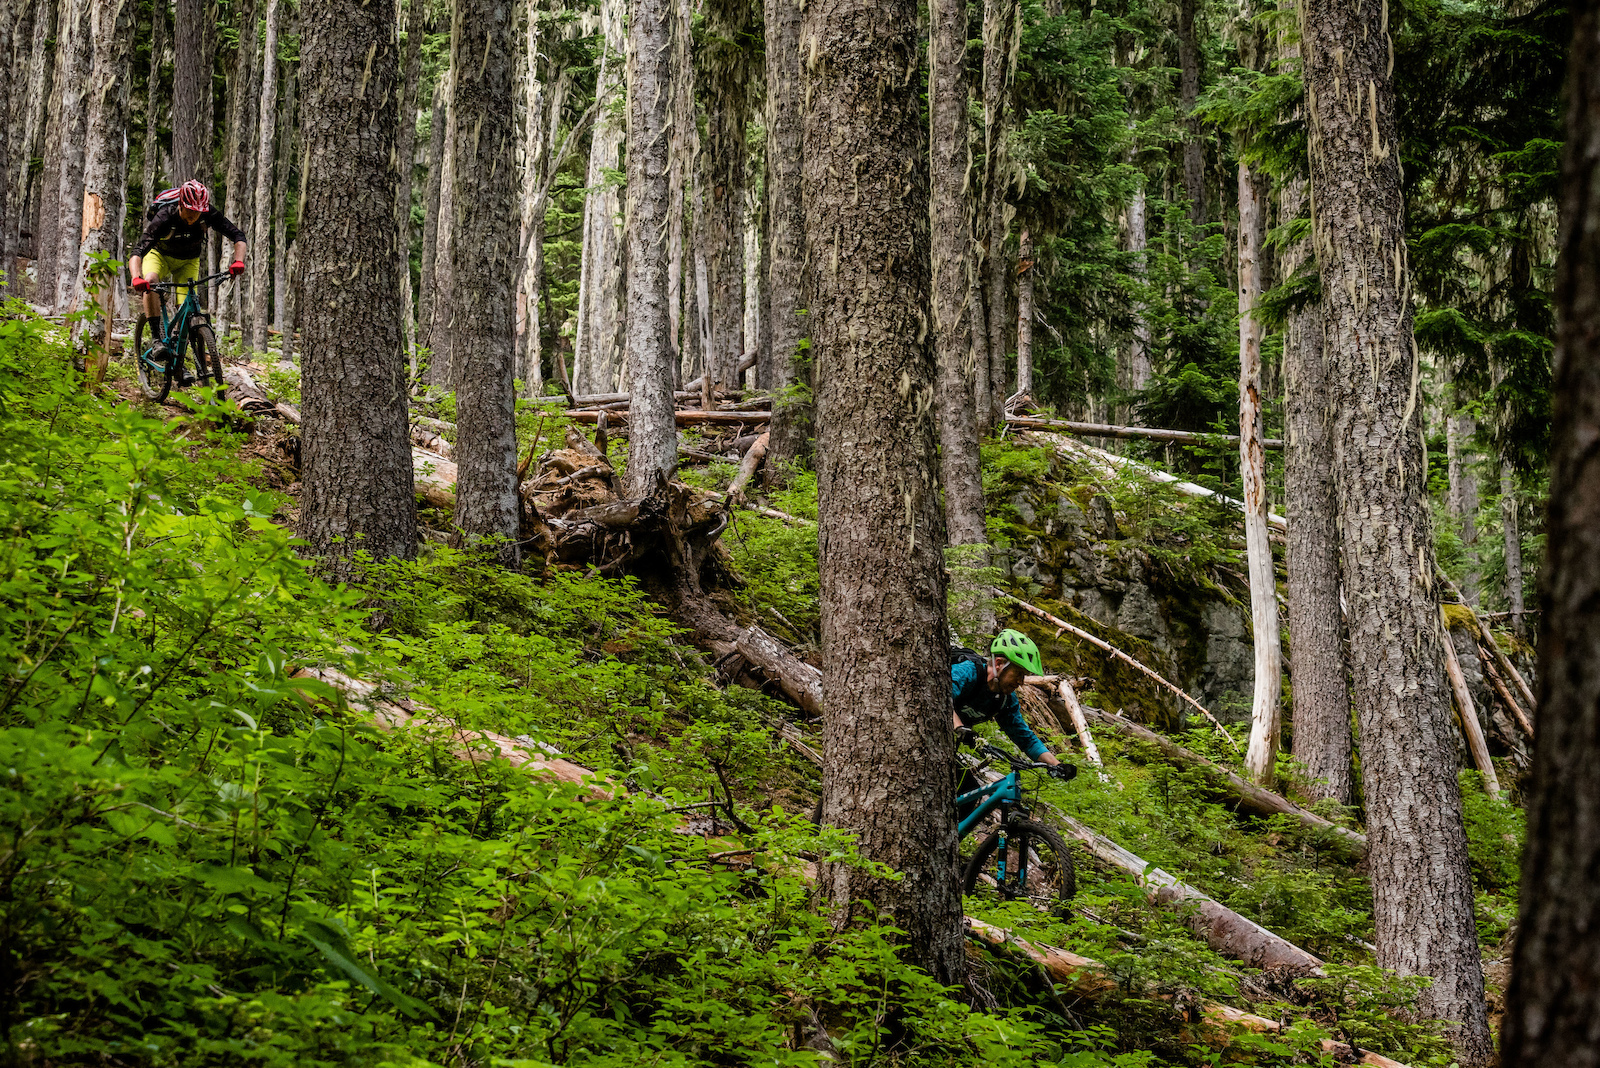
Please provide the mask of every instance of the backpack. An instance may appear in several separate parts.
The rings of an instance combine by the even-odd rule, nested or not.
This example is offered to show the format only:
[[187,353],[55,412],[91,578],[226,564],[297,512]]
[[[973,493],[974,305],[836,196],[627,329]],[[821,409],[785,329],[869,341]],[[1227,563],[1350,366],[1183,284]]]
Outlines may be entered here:
[[174,187],[163,191],[156,196],[147,208],[146,213],[147,221],[152,220],[162,207],[179,202],[180,188]]
[[952,643],[949,649],[949,663],[952,668],[960,662],[967,661],[981,667],[987,665],[987,658],[971,649],[959,644]]

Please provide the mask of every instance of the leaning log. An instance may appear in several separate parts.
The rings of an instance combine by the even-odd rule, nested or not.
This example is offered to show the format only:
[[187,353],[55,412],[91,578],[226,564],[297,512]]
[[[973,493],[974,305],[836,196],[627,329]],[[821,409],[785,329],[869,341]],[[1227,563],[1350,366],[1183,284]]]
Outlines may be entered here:
[[[1438,574],[1444,583],[1464,608],[1481,644],[1488,649],[1505,677],[1510,680],[1530,710],[1536,709],[1537,701],[1526,680],[1501,648],[1471,605],[1467,603],[1461,592],[1451,579],[1440,570]],[[1530,736],[1532,731],[1530,722],[1529,726]]]
[[762,433],[745,454],[737,474],[727,492],[727,499],[735,504],[742,503],[744,499],[744,489],[765,457],[771,433]]
[[1218,764],[1131,720],[1091,708],[1084,708],[1090,722],[1115,732],[1122,737],[1149,745],[1157,750],[1166,762],[1201,773],[1201,779],[1210,794],[1237,811],[1263,818],[1279,815],[1289,816],[1309,830],[1320,834],[1351,858],[1358,859],[1366,852],[1367,840],[1365,835],[1340,826],[1297,805],[1278,794],[1249,782]]
[[775,679],[786,696],[811,717],[820,718],[822,714],[822,676],[820,670],[798,659],[779,642],[760,628],[753,626],[740,633],[735,642],[736,651],[748,663],[761,669],[769,679]]
[[[1032,943],[1003,929],[967,916],[968,931],[977,939],[994,948],[1018,953],[1043,968],[1047,975],[1065,992],[1092,1002],[1120,989],[1120,984],[1102,964],[1092,959],[1054,947]],[[1199,1007],[1203,1021],[1209,1026],[1204,1037],[1208,1043],[1217,1046],[1225,1046],[1234,1032],[1240,1029],[1257,1033],[1276,1034],[1286,1029],[1283,1023],[1211,1001],[1201,1001]],[[1353,1053],[1359,1053],[1356,1063],[1378,1068],[1407,1068],[1404,1064],[1371,1052],[1354,1050],[1348,1045],[1325,1039],[1321,1044],[1324,1051],[1348,1061]]]
[[1470,754],[1483,780],[1485,790],[1491,799],[1499,800],[1500,786],[1477,715],[1477,711],[1460,664],[1448,627],[1448,620],[1446,617],[1442,639],[1445,669],[1455,698],[1456,707]]

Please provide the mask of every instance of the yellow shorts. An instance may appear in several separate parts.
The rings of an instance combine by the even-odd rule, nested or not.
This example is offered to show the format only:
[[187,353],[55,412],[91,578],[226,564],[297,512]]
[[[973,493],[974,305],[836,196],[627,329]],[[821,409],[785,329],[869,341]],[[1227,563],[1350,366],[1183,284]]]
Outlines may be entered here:
[[[141,268],[143,276],[148,279],[170,281],[176,283],[194,282],[198,277],[200,262],[198,257],[186,259],[165,258],[153,247],[142,259]],[[180,301],[186,298],[189,291],[186,287],[176,294],[176,299]]]

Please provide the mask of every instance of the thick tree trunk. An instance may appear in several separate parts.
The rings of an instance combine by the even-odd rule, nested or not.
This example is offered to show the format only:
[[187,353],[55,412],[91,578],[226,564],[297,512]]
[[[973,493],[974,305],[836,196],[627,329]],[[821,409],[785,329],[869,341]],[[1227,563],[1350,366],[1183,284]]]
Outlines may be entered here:
[[266,352],[270,311],[274,143],[278,99],[277,54],[282,12],[279,0],[266,0],[265,25],[257,131],[253,224],[250,230],[251,245],[250,266],[250,348],[257,352]]
[[[61,312],[73,310],[73,296],[78,277],[79,249],[82,237],[84,184],[88,136],[87,115],[88,110],[87,89],[93,76],[94,40],[92,28],[93,6],[90,0],[72,0],[72,27],[58,46],[57,70],[67,75],[57,131],[60,147],[56,208],[57,231],[54,261],[50,264],[51,277],[41,272],[45,301]],[[120,125],[117,132],[119,143],[126,131]],[[117,221],[114,215],[110,223],[115,228]]]
[[1206,220],[1204,163],[1205,159],[1203,136],[1200,120],[1193,113],[1199,96],[1201,55],[1195,22],[1199,0],[1179,0],[1177,27],[1179,67],[1179,111],[1185,126],[1182,155],[1184,188],[1189,201],[1190,219],[1194,226],[1203,226]]
[[454,390],[459,382],[453,342],[457,310],[454,295],[455,196],[456,149],[454,132],[454,83],[456,72],[453,64],[442,77],[443,91],[440,105],[434,112],[433,121],[443,125],[438,168],[439,188],[433,261],[433,306],[430,321],[430,346],[432,353],[429,382],[446,390]]
[[526,253],[519,267],[517,303],[518,371],[523,396],[534,397],[543,392],[542,353],[542,326],[539,310],[540,282],[543,270],[544,204],[540,199],[554,146],[555,129],[564,101],[568,79],[558,78],[551,92],[548,106],[545,86],[539,66],[540,26],[536,7],[531,4],[525,16],[522,62],[522,103],[524,119],[519,217]]
[[626,0],[602,0],[602,25],[605,48],[597,84],[597,96],[606,100],[594,124],[586,183],[592,191],[586,196],[574,361],[574,388],[580,392],[608,392],[616,388],[615,370],[620,362],[621,288],[622,277],[620,216],[622,207],[616,187],[608,183],[607,173],[619,168],[625,121],[613,107],[624,94],[626,50],[624,19]]
[[766,148],[768,323],[770,330],[775,377],[772,386],[777,395],[771,432],[769,472],[804,455],[810,432],[809,405],[793,395],[796,386],[809,385],[809,362],[801,345],[807,333],[802,286],[806,245],[801,194],[802,113],[800,37],[801,10],[799,0],[765,0],[767,110]]
[[968,269],[968,308],[971,319],[970,356],[973,366],[974,412],[979,438],[985,437],[1003,417],[1004,412],[995,412],[990,384],[991,374],[985,295],[981,279],[985,262],[984,242],[974,240],[969,245],[972,254]]
[[4,183],[7,208],[0,232],[0,267],[6,274],[0,281],[0,297],[22,293],[22,287],[16,284],[16,270],[26,209],[26,188],[31,146],[26,134],[27,118],[33,112],[28,94],[32,72],[25,76],[18,73],[28,69],[35,23],[39,18],[43,0],[12,0],[16,5],[10,14],[14,22],[11,28],[10,50],[3,58],[10,58],[12,70],[6,77],[9,89],[8,108],[0,117],[7,125],[7,150],[4,169],[0,171],[0,183]]
[[988,396],[979,404],[979,414],[986,417],[979,430],[983,432],[1003,421],[1008,376],[1007,363],[1012,316],[1009,289],[1011,262],[1005,247],[1014,210],[1005,198],[1012,167],[1009,153],[1013,42],[1020,18],[1017,0],[985,0],[983,11],[983,107],[985,127],[985,160],[983,225],[986,319],[988,334],[986,378]]
[[1264,184],[1242,163],[1238,180],[1239,226],[1238,258],[1240,355],[1239,393],[1240,437],[1239,442],[1254,651],[1254,679],[1250,741],[1245,768],[1256,783],[1272,785],[1281,733],[1281,652],[1275,570],[1269,537],[1263,416],[1261,343],[1264,330],[1253,312],[1262,290],[1261,258],[1265,233]]
[[[1135,301],[1133,306],[1134,324],[1129,350],[1128,386],[1133,392],[1141,392],[1148,386],[1152,371],[1150,353],[1151,335],[1143,301]],[[1145,254],[1147,246],[1147,206],[1143,174],[1135,178],[1137,184],[1127,212],[1128,230],[1128,247],[1133,256],[1133,271],[1136,279],[1142,283],[1146,272]]]
[[167,4],[159,0],[152,0],[150,63],[147,80],[144,118],[145,124],[142,169],[142,202],[147,208],[158,191],[158,183],[163,180],[160,164],[161,149],[159,136],[160,118],[162,114],[161,73],[166,47],[166,16]]
[[1413,336],[1387,12],[1381,5],[1357,7],[1334,0],[1302,0],[1301,18],[1309,120],[1314,244],[1320,270],[1344,573],[1349,593],[1352,677],[1360,727],[1378,963],[1399,973],[1431,976],[1435,982],[1421,995],[1424,1012],[1458,1023],[1450,1033],[1464,1068],[1488,1064],[1491,1053],[1473,908],[1473,888],[1463,825],[1434,584],[1434,560],[1418,393],[1420,369]]
[[[399,303],[393,273],[397,254],[393,212],[393,154],[396,144],[398,67],[394,0],[328,0],[301,8],[305,197],[298,243],[301,293],[316,294],[318,314],[306,317],[302,369],[303,418],[301,531],[313,554],[326,558],[331,572],[344,578],[354,574],[353,555],[360,550],[379,560],[416,555],[416,521]],[[361,80],[348,77],[353,69],[366,72]]]
[[828,823],[854,830],[862,855],[902,873],[901,880],[885,880],[844,864],[826,865],[818,884],[839,925],[867,916],[904,931],[903,954],[944,983],[960,983],[965,972],[953,820],[952,739],[945,673],[943,543],[936,474],[936,368],[925,330],[929,295],[927,174],[919,130],[917,9],[912,1],[812,0],[805,6],[801,39],[808,42],[804,149],[805,221],[812,256],[818,393],[819,554],[825,711],[824,815]]
[[631,394],[628,461],[624,492],[630,498],[644,498],[663,485],[676,466],[677,444],[673,391],[675,369],[669,336],[666,223],[669,187],[667,127],[670,101],[673,0],[630,0],[628,22],[630,40],[628,88],[627,211],[628,226],[626,348]]
[[23,113],[23,143],[20,150],[17,183],[14,187],[19,203],[17,254],[36,259],[38,254],[38,227],[43,189],[42,174],[35,175],[30,160],[42,155],[42,140],[48,118],[53,82],[54,46],[59,7],[55,0],[34,0],[35,16],[30,40],[29,73]]
[[1600,925],[1594,923],[1600,892],[1595,876],[1600,864],[1600,692],[1600,536],[1600,410],[1600,233],[1596,227],[1600,206],[1600,7],[1592,0],[1573,6],[1573,36],[1569,64],[1567,129],[1560,210],[1561,228],[1554,303],[1559,324],[1552,387],[1554,403],[1545,563],[1542,574],[1536,747],[1527,798],[1527,842],[1523,858],[1519,924],[1502,1033],[1504,1068],[1594,1068],[1600,1064]]
[[424,196],[424,217],[417,303],[417,336],[420,344],[430,347],[429,362],[424,379],[429,385],[441,385],[445,382],[437,356],[432,353],[436,266],[438,245],[444,135],[447,126],[444,111],[445,76],[442,72],[433,94],[430,115],[430,135],[428,149],[428,165]]
[[172,152],[172,173],[169,180],[176,186],[194,178],[209,183],[211,179],[210,141],[211,73],[204,41],[209,13],[206,0],[175,0],[172,47],[173,51]]
[[515,566],[520,517],[516,472],[513,294],[516,233],[506,223],[515,213],[513,145],[515,139],[514,6],[504,0],[455,0],[451,66],[455,74],[450,131],[455,147],[453,295],[456,313],[453,344],[459,436],[454,447],[458,469],[456,525],[470,537],[504,537],[499,558]]
[[1034,251],[1030,230],[1024,229],[1019,236],[1016,394],[1020,397],[1031,396],[1033,389],[1032,339],[1032,323],[1034,311]]
[[738,389],[735,370],[748,346],[744,331],[744,224],[747,150],[745,133],[751,82],[755,76],[747,41],[752,31],[750,0],[706,0],[706,43],[697,55],[697,87],[701,93],[706,133],[702,148],[705,225],[703,230],[712,350],[707,357],[717,386]]
[[[71,261],[75,269],[73,305],[81,306],[89,297],[91,259],[101,252],[119,261],[119,229],[128,177],[126,138],[132,44],[137,8],[135,0],[93,0],[90,19],[93,48],[92,74],[88,85],[87,146],[82,204],[82,238]],[[102,361],[109,355],[107,330],[115,310],[116,283],[123,273],[118,269],[99,281],[103,287],[96,298],[101,314],[85,326],[90,345],[100,353]]]
[[[255,195],[252,168],[257,148],[255,134],[261,64],[257,33],[260,0],[244,0],[239,9],[238,41],[233,63],[234,72],[228,86],[228,106],[225,144],[226,170],[224,193],[226,214],[244,229],[250,231]],[[223,308],[240,332],[241,340],[249,340],[249,327],[246,316],[251,307],[247,274],[224,290]]]
[[[973,332],[966,315],[970,302],[971,239],[970,160],[967,102],[967,13],[963,0],[936,0],[932,8],[929,56],[933,333],[940,378],[940,413],[941,465],[948,541],[951,546],[987,546],[974,387]],[[977,548],[983,559],[959,562],[968,570],[985,566],[987,553]],[[978,585],[952,574],[957,589]]]
[[72,41],[78,21],[77,12],[84,6],[77,0],[59,0],[57,7],[54,65],[51,81],[46,85],[48,108],[43,128],[42,171],[40,175],[37,214],[33,231],[33,244],[36,278],[32,299],[43,305],[53,305],[55,297],[55,278],[61,230],[60,180],[61,176],[63,104],[67,94],[79,81]]
[[[1286,560],[1294,755],[1308,768],[1310,794],[1347,805],[1354,803],[1353,750],[1347,665],[1340,595],[1339,533],[1328,406],[1329,387],[1320,303],[1291,311],[1284,337],[1285,433]],[[1293,180],[1285,189],[1280,213],[1285,220],[1297,217],[1305,207],[1306,182]],[[1302,241],[1288,247],[1282,273],[1292,276],[1311,254],[1309,243]]]

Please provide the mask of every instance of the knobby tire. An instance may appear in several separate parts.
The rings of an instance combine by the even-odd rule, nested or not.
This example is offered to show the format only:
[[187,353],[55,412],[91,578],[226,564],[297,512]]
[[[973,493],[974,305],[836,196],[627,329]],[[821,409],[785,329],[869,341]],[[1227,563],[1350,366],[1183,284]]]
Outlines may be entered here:
[[143,355],[147,345],[155,341],[158,330],[154,327],[159,321],[140,316],[136,324],[132,348],[134,353],[137,376],[141,390],[148,399],[159,403],[167,397],[172,386],[175,369],[170,361],[165,370],[159,371],[149,366]]
[[[1076,892],[1076,870],[1066,840],[1052,828],[1030,820],[1013,819],[1006,826],[1006,885],[998,885],[998,862],[999,830],[992,831],[981,840],[966,868],[963,880],[963,894],[995,892],[1004,900],[1028,900],[1043,911],[1062,911]],[[1028,863],[1028,886],[1018,886],[1014,876],[1020,858],[1027,855],[1030,848],[1033,854]],[[997,883],[992,889],[981,879],[985,874]]]

